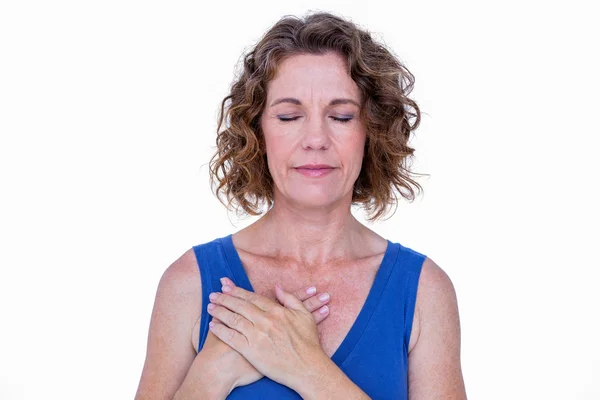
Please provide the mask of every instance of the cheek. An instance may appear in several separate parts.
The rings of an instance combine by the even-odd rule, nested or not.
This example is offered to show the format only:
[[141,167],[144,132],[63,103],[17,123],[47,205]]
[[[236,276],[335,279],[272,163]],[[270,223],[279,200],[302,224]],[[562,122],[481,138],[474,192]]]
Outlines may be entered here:
[[363,157],[364,157],[366,138],[363,133],[357,133],[353,138],[345,143],[342,153],[348,155],[347,159],[351,162],[355,162],[360,164]]
[[286,140],[276,137],[265,138],[266,149],[268,165],[269,169],[272,171],[272,175],[278,171],[288,168],[286,163],[290,160],[289,151],[289,145]]

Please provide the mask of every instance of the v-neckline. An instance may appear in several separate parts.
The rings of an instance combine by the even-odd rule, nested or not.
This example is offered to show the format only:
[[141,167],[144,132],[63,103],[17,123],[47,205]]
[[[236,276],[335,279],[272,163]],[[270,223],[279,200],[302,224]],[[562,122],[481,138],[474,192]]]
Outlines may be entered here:
[[[340,368],[355,347],[367,326],[380,300],[382,294],[388,281],[399,252],[399,245],[388,240],[387,247],[371,288],[363,305],[350,329],[339,346],[331,357],[331,360]],[[232,240],[232,234],[219,239],[225,251],[226,260],[233,275],[233,281],[240,287],[251,292],[255,292],[250,282],[247,274]]]

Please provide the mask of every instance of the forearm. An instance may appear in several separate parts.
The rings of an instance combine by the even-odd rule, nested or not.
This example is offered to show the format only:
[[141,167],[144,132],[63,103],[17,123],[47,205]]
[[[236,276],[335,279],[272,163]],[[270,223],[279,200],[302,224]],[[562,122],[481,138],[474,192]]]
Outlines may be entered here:
[[218,377],[216,370],[212,369],[208,363],[204,362],[201,352],[196,357],[188,372],[186,377],[173,398],[173,400],[223,400],[229,395],[232,386],[227,382],[223,382],[222,377]]
[[176,393],[173,398],[173,400],[222,400],[226,399],[227,395],[224,391],[220,390],[207,382],[206,384],[200,386],[196,384],[192,385],[182,385]]
[[305,376],[301,377],[293,389],[304,399],[311,400],[319,400],[326,399],[337,400],[366,400],[371,398],[365,393],[345,375],[343,371],[329,358],[325,356],[314,364],[314,368],[310,368]]

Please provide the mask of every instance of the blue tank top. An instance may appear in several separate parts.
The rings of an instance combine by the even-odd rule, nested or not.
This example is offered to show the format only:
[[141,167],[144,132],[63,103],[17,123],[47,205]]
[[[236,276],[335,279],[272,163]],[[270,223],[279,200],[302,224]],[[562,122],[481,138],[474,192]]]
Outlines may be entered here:
[[[415,306],[418,282],[425,255],[388,240],[388,246],[365,302],[349,332],[331,359],[351,380],[373,399],[408,399],[408,348]],[[250,291],[254,291],[232,241],[231,235],[193,247],[200,270],[202,289],[202,301],[205,306],[210,302],[208,295],[212,292],[221,291],[220,277],[228,277],[238,286]],[[227,399],[263,400],[270,399],[302,399],[294,390],[265,377],[249,385],[238,387],[230,393]],[[198,352],[202,349],[209,330],[208,325],[211,317],[203,306],[201,314]]]

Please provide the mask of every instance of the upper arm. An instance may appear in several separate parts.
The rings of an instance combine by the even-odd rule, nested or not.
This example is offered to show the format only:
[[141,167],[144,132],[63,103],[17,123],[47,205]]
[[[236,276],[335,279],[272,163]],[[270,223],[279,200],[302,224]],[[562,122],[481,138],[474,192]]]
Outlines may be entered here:
[[135,398],[140,400],[153,399],[172,399],[185,377],[196,355],[191,339],[192,335],[192,329],[201,309],[201,282],[194,252],[191,248],[166,269],[159,282],[151,318],[148,336],[146,357],[137,392]]
[[418,286],[415,312],[409,357],[409,396],[410,400],[433,399],[467,399],[462,375],[460,359],[460,325],[456,294],[452,282],[445,272],[428,257],[423,264]]

